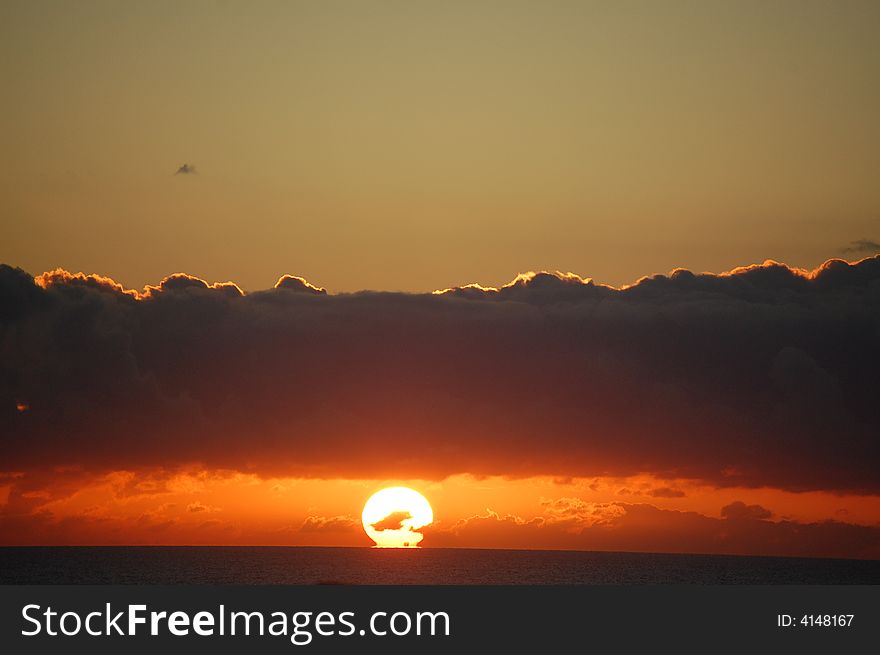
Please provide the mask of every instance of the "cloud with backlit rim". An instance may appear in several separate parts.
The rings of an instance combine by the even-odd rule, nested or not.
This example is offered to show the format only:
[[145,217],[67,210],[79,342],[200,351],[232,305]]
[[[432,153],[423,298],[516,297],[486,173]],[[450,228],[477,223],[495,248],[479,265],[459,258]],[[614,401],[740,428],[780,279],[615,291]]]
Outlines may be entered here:
[[616,289],[567,273],[522,274],[505,287],[459,286],[431,294],[372,292],[334,295],[300,277],[284,276],[274,289],[245,293],[232,282],[212,283],[180,273],[138,292],[105,277],[57,270],[34,277],[15,267],[0,267],[0,443],[7,471],[63,466],[96,471],[196,464],[276,476],[442,478],[451,474],[588,476],[650,473],[665,479],[688,478],[714,485],[878,492],[880,461],[880,256],[853,263],[833,259],[811,272],[772,262],[711,275],[678,270]]

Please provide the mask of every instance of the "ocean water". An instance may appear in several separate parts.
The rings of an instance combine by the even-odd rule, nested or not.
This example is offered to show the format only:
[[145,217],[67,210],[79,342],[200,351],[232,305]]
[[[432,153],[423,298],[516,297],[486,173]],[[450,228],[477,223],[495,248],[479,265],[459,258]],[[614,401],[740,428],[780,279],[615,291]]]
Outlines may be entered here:
[[0,584],[380,584],[384,585],[595,584],[880,584],[880,561],[675,554],[459,549],[393,549],[292,547],[0,547]]

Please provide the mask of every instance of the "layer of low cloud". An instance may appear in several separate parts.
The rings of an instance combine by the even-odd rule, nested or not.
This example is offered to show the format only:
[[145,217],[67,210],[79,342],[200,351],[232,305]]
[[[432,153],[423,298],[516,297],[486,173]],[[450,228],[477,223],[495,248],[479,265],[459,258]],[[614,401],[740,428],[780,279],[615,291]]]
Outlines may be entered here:
[[691,478],[717,485],[880,492],[880,263],[878,256],[854,264],[834,259],[811,273],[768,262],[718,275],[682,271],[646,278],[623,290],[604,287],[570,274],[526,274],[499,290],[472,285],[430,294],[364,292],[333,296],[301,278],[283,277],[277,288],[246,294],[231,282],[211,283],[180,273],[136,293],[108,278],[57,271],[34,278],[20,269],[0,266],[0,442],[6,471],[58,466],[100,470],[189,464],[269,475],[438,479],[454,473],[573,476],[653,474],[662,479]]
[[649,504],[611,503],[590,503],[577,499],[554,501],[569,509],[561,513],[552,511],[530,519],[510,514],[503,515],[490,510],[446,526],[440,524],[423,529],[426,545],[452,547],[464,544],[483,548],[514,547],[612,551],[649,550],[653,552],[739,554],[880,559],[880,527],[856,525],[834,521],[809,523],[767,520],[772,512],[756,505],[747,506],[740,501],[725,508],[720,519],[693,512],[661,509]]
[[722,517],[730,519],[768,519],[772,517],[772,512],[766,508],[757,504],[748,505],[739,500],[725,506],[721,510]]

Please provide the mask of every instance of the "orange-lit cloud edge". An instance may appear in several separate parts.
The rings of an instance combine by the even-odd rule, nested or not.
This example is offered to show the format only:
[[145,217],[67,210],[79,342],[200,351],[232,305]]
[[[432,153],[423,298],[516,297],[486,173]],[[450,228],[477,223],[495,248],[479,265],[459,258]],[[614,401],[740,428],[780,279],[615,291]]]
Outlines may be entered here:
[[[610,290],[623,290],[635,287],[647,281],[667,277],[672,278],[683,275],[696,275],[714,277],[730,277],[756,270],[781,268],[806,280],[815,280],[823,274],[836,268],[855,266],[863,262],[875,259],[879,256],[871,256],[851,261],[832,257],[813,269],[796,267],[771,259],[758,263],[735,267],[727,271],[717,272],[704,271],[696,274],[685,268],[674,268],[666,275],[660,274],[640,277],[635,282],[618,286],[596,283],[592,277],[583,277],[575,273],[555,270],[528,271],[519,273],[509,282],[500,287],[486,286],[476,282],[434,290],[432,294],[439,295],[470,290],[488,294],[493,294],[530,283],[539,275],[551,276],[561,281],[585,285],[594,285]],[[128,288],[110,277],[94,273],[72,272],[60,268],[34,276],[35,283],[44,289],[59,284],[90,284],[105,287],[139,300],[148,300],[164,289],[179,285],[194,285],[213,290],[226,291],[238,295],[246,295],[246,291],[233,281],[213,282],[181,271],[166,276],[156,285],[146,285],[140,290]],[[298,275],[282,274],[272,289],[293,288],[316,294],[327,294],[327,290]]]
[[[0,474],[0,544],[224,544],[369,545],[357,518],[363,501],[379,487],[399,482],[419,489],[431,499],[438,520],[425,531],[424,546],[588,549],[880,558],[880,498],[876,492],[800,491],[763,486],[714,486],[700,480],[670,477],[644,472],[628,476],[561,477],[521,475],[471,475],[466,472],[438,479],[323,477],[319,470],[309,477],[290,477],[192,465],[135,469],[95,470],[57,465],[42,469],[8,471]],[[140,291],[128,289],[110,278],[58,269],[34,277],[35,284],[44,289],[60,284],[104,287],[139,300],[148,300],[175,286],[194,286],[236,295],[246,294],[232,282],[212,283],[180,272]],[[592,280],[570,273],[528,272],[499,288],[471,284],[433,292],[437,294],[499,294],[546,275],[571,284],[592,285]],[[810,271],[772,261],[707,276],[729,277],[761,269],[782,269],[811,282],[828,273],[872,259],[850,263],[835,258]],[[284,275],[275,286],[322,296],[327,291],[299,277]],[[629,289],[667,276],[652,276],[619,288]],[[17,413],[31,411],[24,401],[16,401]],[[678,268],[668,278],[693,274]]]

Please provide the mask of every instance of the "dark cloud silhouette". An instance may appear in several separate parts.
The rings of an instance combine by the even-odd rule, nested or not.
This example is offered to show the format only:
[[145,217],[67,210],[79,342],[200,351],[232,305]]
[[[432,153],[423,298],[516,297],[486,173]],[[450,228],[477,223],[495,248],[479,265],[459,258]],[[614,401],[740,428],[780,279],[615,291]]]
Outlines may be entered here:
[[720,486],[770,486],[794,490],[820,489],[880,492],[880,256],[852,264],[836,259],[809,273],[771,262],[716,275],[679,270],[616,290],[569,274],[525,274],[503,288],[460,287],[433,294],[363,292],[334,295],[288,275],[277,288],[245,294],[232,283],[212,284],[181,273],[136,293],[105,277],[54,271],[34,278],[19,269],[0,266],[0,446],[6,471],[61,466],[97,470],[193,464],[272,475],[433,478],[464,472],[480,475],[625,476],[647,471],[664,479],[689,478]]
[[724,506],[721,510],[722,517],[733,520],[740,519],[763,520],[771,518],[774,513],[758,504],[747,505],[741,501],[736,501],[728,505]]
[[176,273],[163,279],[158,286],[147,286],[143,294],[138,295],[139,298],[145,298],[166,292],[175,291],[179,292],[189,290],[200,291],[208,289],[219,291],[231,296],[239,296],[243,295],[242,290],[235,284],[231,282],[220,282],[209,284],[200,278],[190,275],[182,273]]
[[175,173],[175,175],[182,175],[195,174],[196,172],[195,166],[190,164],[185,163],[179,167]]
[[[831,521],[809,523],[764,520],[752,515],[717,519],[697,513],[661,509],[649,504],[608,503],[595,505],[594,511],[604,516],[603,521],[590,520],[590,511],[581,510],[583,521],[560,520],[552,515],[527,519],[513,515],[501,515],[492,511],[455,522],[448,526],[437,524],[424,528],[425,542],[434,547],[453,547],[465,543],[472,547],[491,548],[503,547],[548,548],[566,548],[575,550],[636,551],[648,549],[652,552],[780,555],[787,556],[880,559],[880,526],[867,526]],[[585,507],[592,504],[580,501]],[[752,509],[747,514],[759,513]]]
[[326,294],[326,290],[322,288],[314,286],[302,277],[289,275],[284,275],[279,279],[274,288],[277,289],[284,289],[290,291],[319,295]]
[[658,487],[647,492],[647,495],[658,498],[683,498],[686,494],[681,490],[668,487]]
[[404,521],[411,519],[413,515],[408,511],[395,511],[379,521],[370,525],[375,531],[395,530],[400,530],[405,528]]
[[880,252],[880,242],[875,241],[868,239],[860,239],[851,242],[845,247],[841,249],[841,252],[846,254],[851,253],[875,253]]

